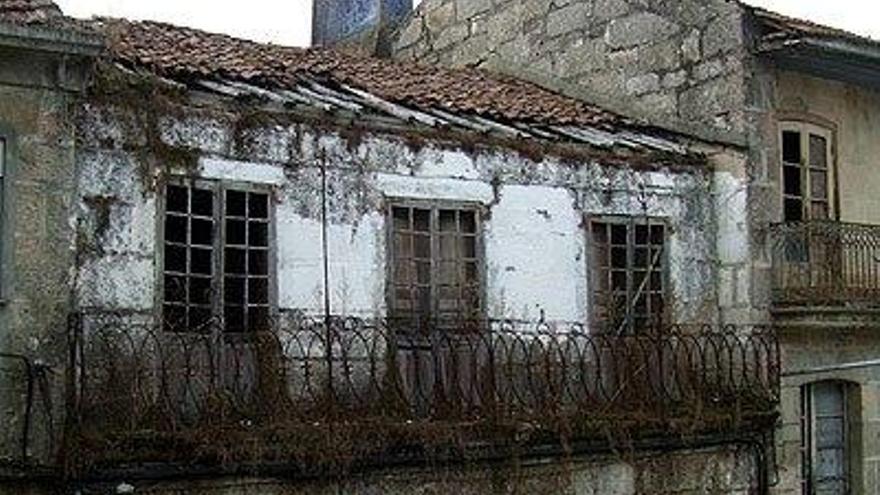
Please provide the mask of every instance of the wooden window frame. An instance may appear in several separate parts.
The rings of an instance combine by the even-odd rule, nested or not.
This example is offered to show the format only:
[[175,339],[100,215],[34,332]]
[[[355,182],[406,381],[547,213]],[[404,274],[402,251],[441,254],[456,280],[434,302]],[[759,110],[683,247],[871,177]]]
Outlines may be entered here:
[[[603,332],[624,333],[633,333],[637,331],[634,312],[636,293],[634,274],[637,270],[635,266],[635,251],[640,246],[646,246],[650,255],[651,247],[656,245],[651,242],[651,227],[656,226],[663,228],[663,242],[660,260],[661,264],[659,272],[663,308],[660,315],[662,320],[671,317],[672,308],[670,303],[672,294],[669,271],[670,259],[669,255],[670,233],[669,223],[666,218],[622,215],[597,215],[587,217],[587,244],[588,248],[587,265],[589,292],[588,300],[590,320],[593,326]],[[626,301],[626,312],[620,325],[612,329],[599,313],[599,308],[604,304],[599,299],[601,291],[599,272],[603,267],[596,265],[599,261],[598,246],[594,238],[594,226],[600,224],[610,227],[616,225],[626,227],[627,242],[626,247],[627,266],[625,270],[627,291]],[[648,244],[636,244],[636,227],[640,225],[648,227]],[[649,259],[647,279],[650,285],[653,264]],[[609,242],[604,245],[612,250],[614,243]],[[608,262],[611,263],[612,253],[608,252]],[[609,290],[614,285],[610,279],[608,283]],[[648,314],[651,314],[650,302],[648,304]],[[654,323],[660,326],[664,321]],[[610,272],[607,276],[613,276]]]
[[[802,202],[802,221],[821,220],[835,220],[839,218],[838,184],[838,176],[836,162],[836,133],[832,128],[816,123],[800,120],[784,120],[779,123],[778,139],[779,143],[778,151],[779,169],[779,205],[782,219],[785,220],[786,212],[785,205],[786,199],[797,199]],[[812,195],[812,178],[813,172],[824,172],[826,176],[826,197],[824,201],[828,208],[827,218],[814,218],[812,206],[815,201]],[[786,162],[784,152],[784,135],[789,132],[797,132],[800,136],[800,145],[801,155],[799,164]],[[812,166],[810,139],[813,135],[824,138],[826,142],[826,165],[824,169]],[[800,175],[801,195],[796,197],[787,195],[785,185],[785,168],[799,166]]]
[[[227,219],[236,220],[235,215],[228,215],[225,211],[228,191],[267,195],[267,218],[263,220],[254,219],[255,223],[266,223],[266,247],[254,247],[255,251],[266,251],[266,265],[267,303],[252,306],[265,306],[269,325],[277,316],[277,308],[276,215],[273,198],[273,188],[268,185],[237,181],[183,177],[173,177],[166,180],[158,202],[157,229],[158,276],[157,281],[157,306],[159,320],[164,324],[166,299],[165,292],[165,280],[167,264],[165,257],[166,237],[165,223],[168,215],[167,202],[167,186],[174,186],[211,191],[214,200],[212,207],[212,219],[214,226],[212,245],[213,252],[211,280],[211,309],[212,321],[218,323],[211,326],[210,331],[218,330],[226,336],[247,335],[253,332],[246,328],[240,332],[227,331],[225,291],[225,281],[227,274],[225,268],[226,249],[235,246],[228,244]],[[180,331],[186,333],[195,332],[193,328],[186,328]]]
[[[395,225],[394,209],[399,208],[430,210],[429,226],[431,252],[430,284],[429,282],[431,312],[427,315],[426,320],[436,320],[442,313],[438,307],[439,302],[438,291],[442,284],[438,282],[439,244],[439,217],[440,211],[473,212],[475,223],[475,258],[471,258],[476,265],[478,307],[474,311],[475,315],[466,320],[481,320],[485,318],[486,294],[484,227],[483,217],[486,209],[482,204],[474,202],[449,200],[428,200],[404,198],[387,198],[385,203],[387,268],[386,273],[386,297],[389,316],[394,320],[403,321],[414,318],[419,319],[418,311],[414,308],[407,314],[405,309],[399,307],[395,291],[398,287],[396,273],[398,255],[395,246],[395,237],[398,232]],[[456,263],[466,263],[468,262],[456,257]],[[459,305],[463,299],[460,293]],[[412,277],[418,277],[413,272]]]

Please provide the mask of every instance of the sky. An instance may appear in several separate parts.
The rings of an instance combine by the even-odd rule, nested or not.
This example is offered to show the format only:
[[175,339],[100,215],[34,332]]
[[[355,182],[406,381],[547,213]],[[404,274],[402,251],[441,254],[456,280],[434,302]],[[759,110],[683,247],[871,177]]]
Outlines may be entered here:
[[[260,41],[287,45],[306,46],[310,43],[311,0],[249,0],[245,1],[201,0],[55,0],[65,13],[77,17],[90,17],[96,15],[137,19],[148,19],[173,23]],[[789,15],[803,18],[845,29],[880,40],[880,0],[745,0],[749,3]]]

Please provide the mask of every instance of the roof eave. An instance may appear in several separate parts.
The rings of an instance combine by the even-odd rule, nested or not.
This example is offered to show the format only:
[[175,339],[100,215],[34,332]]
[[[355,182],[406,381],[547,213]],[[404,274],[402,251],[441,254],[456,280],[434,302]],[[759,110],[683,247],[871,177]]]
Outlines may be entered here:
[[781,67],[822,77],[868,86],[874,88],[880,86],[880,45],[857,43],[846,40],[811,37],[765,39],[759,43],[758,53],[769,57]]

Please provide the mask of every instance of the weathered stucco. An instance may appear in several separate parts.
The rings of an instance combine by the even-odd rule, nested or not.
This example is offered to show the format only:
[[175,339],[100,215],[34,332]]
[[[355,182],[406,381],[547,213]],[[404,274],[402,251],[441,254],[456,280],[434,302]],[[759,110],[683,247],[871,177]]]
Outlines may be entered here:
[[[641,171],[619,166],[565,162],[548,155],[539,162],[502,149],[467,152],[428,142],[416,148],[395,137],[367,134],[355,145],[334,132],[317,131],[304,125],[258,127],[248,130],[248,145],[236,141],[233,126],[220,118],[185,116],[158,119],[158,134],[169,145],[185,144],[196,149],[199,159],[187,173],[200,177],[249,182],[273,186],[277,223],[275,240],[279,307],[317,313],[323,310],[323,267],[321,207],[321,166],[327,168],[328,238],[331,310],[337,313],[371,316],[385,313],[386,261],[384,205],[387,199],[398,198],[458,201],[483,205],[487,309],[490,317],[583,321],[589,316],[585,219],[590,215],[645,215],[666,219],[670,228],[670,269],[676,318],[680,321],[713,321],[717,313],[714,274],[717,267],[712,177],[708,171]],[[154,307],[157,272],[154,176],[140,154],[115,144],[133,140],[143,130],[127,128],[112,116],[125,113],[111,107],[91,106],[84,110],[80,125],[88,129],[80,153],[80,202],[75,214],[80,216],[81,268],[78,283],[79,300],[83,307],[148,311]]]
[[[0,460],[23,462],[22,444],[26,418],[30,418],[27,453],[33,463],[50,462],[56,446],[51,429],[64,417],[60,413],[66,350],[66,321],[71,302],[71,278],[75,255],[74,236],[69,214],[75,201],[75,177],[74,156],[76,143],[73,110],[82,75],[82,59],[72,54],[66,60],[60,53],[52,54],[35,49],[13,49],[0,46],[0,136],[6,143],[0,257],[0,354],[0,413],[4,427],[0,436]],[[26,391],[28,378],[24,358],[42,367],[50,367],[54,372],[39,372],[50,394],[37,396],[31,414],[26,413]]]

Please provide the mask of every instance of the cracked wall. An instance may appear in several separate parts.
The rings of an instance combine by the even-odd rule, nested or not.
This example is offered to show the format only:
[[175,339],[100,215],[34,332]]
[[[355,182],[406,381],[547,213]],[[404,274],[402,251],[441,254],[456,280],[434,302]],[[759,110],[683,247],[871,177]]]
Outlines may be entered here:
[[330,300],[333,313],[372,316],[385,314],[386,246],[385,205],[389,197],[472,202],[485,206],[484,232],[487,311],[489,317],[583,321],[589,316],[585,217],[589,215],[645,215],[666,219],[670,228],[670,276],[677,321],[713,321],[717,317],[715,240],[716,222],[712,191],[713,175],[707,171],[637,170],[592,162],[575,164],[548,156],[536,160],[502,148],[467,150],[428,137],[418,146],[395,136],[366,133],[358,139],[298,123],[254,125],[242,133],[228,114],[186,110],[154,119],[159,129],[144,131],[125,109],[97,103],[84,109],[79,121],[84,143],[78,154],[80,192],[75,218],[79,218],[80,267],[77,289],[80,306],[149,313],[155,309],[159,258],[156,252],[157,182],[170,167],[149,167],[157,158],[143,155],[139,136],[155,133],[169,146],[194,150],[198,162],[177,172],[207,178],[271,185],[276,213],[277,292],[279,308],[321,313],[323,306],[323,254],[321,246],[321,167],[326,167],[327,181]]

